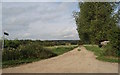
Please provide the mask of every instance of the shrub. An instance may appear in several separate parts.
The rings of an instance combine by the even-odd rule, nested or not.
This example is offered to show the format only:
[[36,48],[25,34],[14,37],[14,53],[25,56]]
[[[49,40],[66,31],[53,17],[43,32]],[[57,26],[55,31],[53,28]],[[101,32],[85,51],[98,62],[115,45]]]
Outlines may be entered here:
[[45,48],[44,48],[41,46],[40,45],[31,43],[32,44],[25,45],[21,45],[16,49],[12,48],[8,48],[3,51],[2,55],[3,57],[2,56],[3,61],[14,60],[31,59],[29,58],[41,58],[39,59],[49,58],[55,56],[56,56],[56,54]]
[[105,47],[105,51],[104,55],[107,56],[116,56],[117,58],[119,51],[117,49],[112,47],[111,44],[109,44]]
[[21,44],[19,40],[3,40],[5,41],[4,44],[4,48],[8,48],[8,47],[12,48],[16,48]]
[[6,48],[8,49],[4,49],[2,55],[3,62],[4,61],[13,60],[20,59],[20,55],[21,56],[19,51],[14,49],[15,48]]
[[116,28],[118,27],[114,28],[113,29],[109,31],[109,35],[108,35],[110,43],[107,45],[105,54],[111,56],[120,56],[120,28]]

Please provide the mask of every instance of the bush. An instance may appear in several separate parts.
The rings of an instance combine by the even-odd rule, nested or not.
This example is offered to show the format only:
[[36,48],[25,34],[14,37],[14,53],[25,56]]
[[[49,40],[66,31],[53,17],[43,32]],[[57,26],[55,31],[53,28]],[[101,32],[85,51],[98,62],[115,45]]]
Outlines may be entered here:
[[118,57],[118,55],[119,51],[115,48],[113,48],[111,44],[109,44],[105,47],[105,51],[104,55],[107,56],[113,56]]
[[15,60],[18,59],[16,60],[20,59],[20,55],[21,56],[19,51],[14,49],[15,48],[6,48],[8,49],[4,49],[2,55],[2,60],[5,61],[11,60]]
[[56,54],[45,48],[44,48],[41,46],[40,45],[31,43],[32,44],[25,45],[21,45],[16,49],[12,48],[8,48],[3,51],[2,56],[3,61],[14,60],[20,60],[25,59],[38,58],[42,59],[49,58],[55,56],[56,56]]
[[109,37],[108,35],[110,43],[106,46],[106,50],[105,54],[111,56],[120,56],[120,28],[116,28],[118,27],[114,28],[113,29],[109,31]]
[[3,40],[5,41],[4,44],[4,48],[8,48],[8,47],[12,48],[16,48],[21,44],[19,40]]

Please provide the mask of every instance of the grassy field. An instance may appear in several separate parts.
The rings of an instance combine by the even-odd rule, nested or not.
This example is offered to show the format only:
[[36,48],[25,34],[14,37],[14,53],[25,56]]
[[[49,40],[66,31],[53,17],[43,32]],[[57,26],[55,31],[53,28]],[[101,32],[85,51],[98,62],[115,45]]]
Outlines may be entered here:
[[[72,50],[78,46],[76,45],[64,46],[60,45],[62,46],[58,46],[44,47],[48,49],[45,50],[48,50],[52,53],[48,53],[44,52],[44,54],[42,50],[42,54],[40,51],[40,55],[43,54],[45,55],[41,55],[46,57],[44,58],[43,57],[41,58],[37,57],[39,58],[30,58],[15,60],[11,60],[3,61],[2,64],[3,69],[4,68],[16,66],[23,64],[25,64],[33,62],[38,61],[49,58],[60,55],[67,52]],[[46,56],[46,54],[50,54],[53,53],[52,55],[54,54],[54,56],[47,56],[49,55]]]
[[104,49],[102,48],[100,48],[96,45],[84,45],[85,48],[90,51],[95,52],[93,53],[97,56],[96,59],[108,62],[116,62],[114,63],[120,62],[117,57],[109,56],[105,56],[104,53]]
[[53,53],[58,54],[56,55],[60,55],[67,52],[72,50],[78,46],[76,45],[71,45],[69,46],[59,46],[49,47]]

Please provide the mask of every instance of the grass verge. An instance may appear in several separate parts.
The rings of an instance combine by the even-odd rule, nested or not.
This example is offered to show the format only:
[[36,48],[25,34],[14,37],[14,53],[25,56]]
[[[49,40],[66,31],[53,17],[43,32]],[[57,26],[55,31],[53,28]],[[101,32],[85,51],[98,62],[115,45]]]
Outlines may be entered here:
[[17,66],[23,64],[31,63],[42,59],[23,59],[21,60],[14,60],[6,61],[2,62],[2,68],[5,68]]
[[104,56],[104,52],[105,52],[103,48],[100,48],[96,45],[84,45],[85,48],[90,51],[95,52],[93,53],[97,56],[96,59],[107,62],[117,63],[120,62],[120,59],[119,61],[117,57],[108,56]]

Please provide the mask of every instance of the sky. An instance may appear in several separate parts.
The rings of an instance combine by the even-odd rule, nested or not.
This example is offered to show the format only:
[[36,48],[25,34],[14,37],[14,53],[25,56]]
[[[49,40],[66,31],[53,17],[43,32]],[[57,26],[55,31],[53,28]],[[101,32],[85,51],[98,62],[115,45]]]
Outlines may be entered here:
[[2,4],[0,2],[0,39],[1,41],[2,33]]
[[25,39],[42,40],[79,40],[78,34],[76,28],[76,24],[73,16],[73,12],[75,11],[79,11],[78,7],[78,3],[76,2],[4,2],[2,5],[2,24],[3,31],[8,32],[9,34],[9,36],[6,36],[6,38],[11,39]]
[[[25,39],[42,40],[79,40],[78,33],[76,29],[76,24],[73,16],[73,12],[75,11],[79,11],[78,4],[77,2],[3,2],[2,5],[2,7],[0,7],[0,11],[3,13],[0,12],[0,15],[1,16],[2,13],[2,18],[0,16],[0,27],[0,32],[2,32],[2,30],[9,33],[9,36],[6,36],[6,38],[11,39]],[[0,38],[2,34],[3,33],[0,33]],[[119,10],[120,8],[120,4],[118,8]]]
[[120,0],[0,0],[3,2],[84,2],[82,1],[87,2],[116,2],[120,1]]

